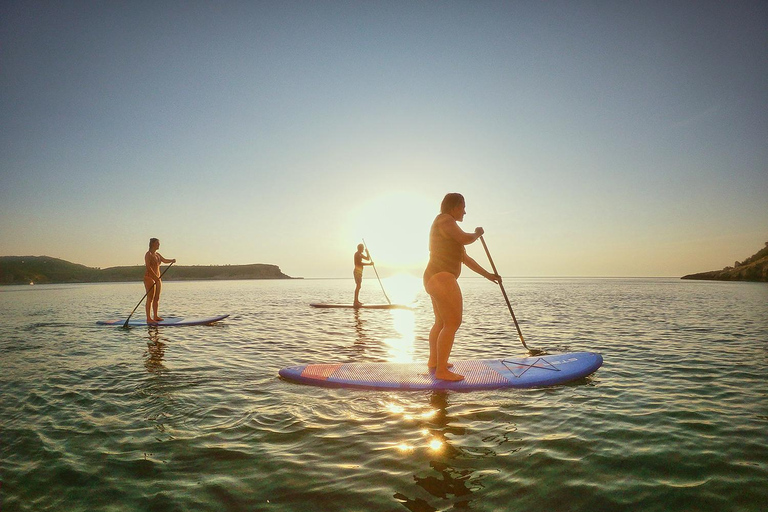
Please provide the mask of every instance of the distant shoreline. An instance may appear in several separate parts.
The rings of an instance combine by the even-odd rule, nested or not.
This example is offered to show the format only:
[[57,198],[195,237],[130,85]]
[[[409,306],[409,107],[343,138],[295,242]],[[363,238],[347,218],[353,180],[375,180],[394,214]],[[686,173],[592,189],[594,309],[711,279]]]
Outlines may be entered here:
[[[0,261],[0,285],[53,284],[120,282],[131,282],[142,281],[145,269],[143,265],[113,267],[102,269],[90,267],[47,256],[1,256]],[[173,265],[162,278],[167,281],[235,280],[298,279],[284,274],[277,265],[267,264],[251,264],[247,265],[193,266]]]

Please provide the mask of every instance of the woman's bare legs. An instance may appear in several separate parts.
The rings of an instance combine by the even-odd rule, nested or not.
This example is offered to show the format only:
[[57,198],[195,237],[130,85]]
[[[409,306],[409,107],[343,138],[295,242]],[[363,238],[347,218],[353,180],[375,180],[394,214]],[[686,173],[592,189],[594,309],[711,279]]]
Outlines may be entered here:
[[151,278],[145,277],[144,279],[144,283],[146,291],[146,302],[145,306],[146,316],[146,322],[149,324],[154,323],[151,316],[151,306],[154,299],[154,282]]
[[[153,279],[145,277],[144,282],[147,293],[147,298],[145,306],[147,323],[149,324],[156,323],[164,319],[158,316],[159,301],[162,283],[155,284]],[[151,316],[151,311],[154,311],[154,317]]]
[[[439,314],[439,311],[435,303],[434,299],[432,299],[433,310],[435,313],[435,321],[429,333],[429,340],[430,354],[428,362],[428,368],[431,370],[435,370],[437,365],[437,339],[443,327],[443,321]],[[448,369],[454,366],[449,362],[447,365]]]
[[431,296],[435,318],[435,322],[430,332],[429,340],[430,346],[430,354],[427,366],[435,367],[435,377],[442,380],[458,381],[463,379],[463,376],[450,371],[448,361],[456,333],[462,322],[463,299],[460,288],[454,275],[447,272],[440,272],[431,277],[426,286],[426,290]]

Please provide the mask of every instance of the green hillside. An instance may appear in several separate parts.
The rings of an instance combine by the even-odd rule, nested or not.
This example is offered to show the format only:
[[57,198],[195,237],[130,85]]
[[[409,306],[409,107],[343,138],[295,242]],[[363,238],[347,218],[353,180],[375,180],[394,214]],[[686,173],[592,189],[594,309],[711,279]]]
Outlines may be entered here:
[[[144,273],[144,265],[114,267],[102,269],[89,267],[46,256],[1,256],[0,261],[0,285],[64,283],[117,282],[141,281]],[[293,279],[281,272],[278,266],[269,264],[252,264],[248,265],[200,266],[182,266],[174,265],[164,274],[163,280],[228,280],[251,279]]]

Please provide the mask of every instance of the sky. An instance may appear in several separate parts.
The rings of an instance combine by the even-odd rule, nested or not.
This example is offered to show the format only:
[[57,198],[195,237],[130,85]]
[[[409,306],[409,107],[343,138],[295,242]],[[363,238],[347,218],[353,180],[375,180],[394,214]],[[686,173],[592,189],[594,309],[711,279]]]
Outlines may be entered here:
[[[480,226],[499,273],[505,276],[676,276],[722,268],[759,251],[768,238],[768,4],[763,1],[327,1],[4,1],[0,12],[0,255],[47,255],[94,267],[142,264],[149,237],[161,239],[160,253],[181,265],[276,264],[288,275],[299,277],[350,277],[355,246],[365,240],[380,274],[421,273],[428,258],[428,230],[446,192],[461,192],[466,200],[465,232]],[[474,260],[491,269],[481,244],[466,248]]]

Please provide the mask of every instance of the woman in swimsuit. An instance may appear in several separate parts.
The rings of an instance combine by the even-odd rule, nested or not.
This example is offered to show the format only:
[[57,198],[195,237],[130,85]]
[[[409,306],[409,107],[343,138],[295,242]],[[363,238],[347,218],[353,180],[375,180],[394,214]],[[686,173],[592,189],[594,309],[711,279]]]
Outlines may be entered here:
[[[156,251],[160,248],[159,238],[151,238],[149,242],[149,249],[145,255],[145,265],[146,269],[143,281],[147,292],[147,298],[145,307],[147,324],[153,324],[163,320],[158,314],[159,300],[162,284],[159,271],[161,263],[175,263],[176,259],[166,259]],[[150,313],[151,308],[155,314],[153,318]]]
[[[358,244],[356,253],[354,255],[354,267],[353,274],[356,285],[354,295],[353,306],[358,307],[363,304],[359,301],[359,294],[361,287],[363,275],[363,268],[367,265],[373,265],[367,250],[363,244]],[[366,253],[363,254],[364,249]],[[368,261],[366,263],[362,260]]]
[[435,322],[429,334],[429,344],[430,350],[428,366],[435,371],[435,377],[442,380],[461,381],[464,377],[449,370],[451,366],[448,361],[456,333],[462,322],[463,306],[463,298],[457,279],[460,275],[462,263],[475,272],[496,283],[501,283],[501,277],[485,270],[472,258],[468,256],[464,246],[475,242],[485,231],[478,226],[473,233],[466,233],[456,224],[462,221],[466,213],[464,196],[457,193],[448,193],[441,202],[441,212],[435,219],[431,227],[429,240],[430,258],[424,274],[424,286],[431,299],[435,317]]

